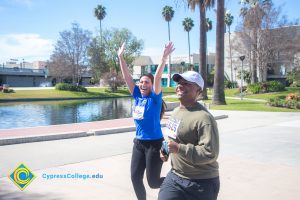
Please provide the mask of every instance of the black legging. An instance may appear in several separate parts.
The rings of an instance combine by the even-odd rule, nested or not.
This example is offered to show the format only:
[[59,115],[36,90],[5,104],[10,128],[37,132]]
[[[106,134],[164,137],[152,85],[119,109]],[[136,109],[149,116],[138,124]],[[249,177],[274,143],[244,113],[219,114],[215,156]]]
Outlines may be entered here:
[[160,177],[161,170],[163,162],[160,158],[160,149],[162,145],[163,138],[158,140],[140,140],[134,139],[134,144],[132,153],[131,166],[131,178],[135,192],[136,196],[137,196],[138,200],[146,200],[146,191],[143,183],[143,179],[145,168],[146,170],[146,175],[148,183],[151,188],[159,188],[162,183],[164,179]]

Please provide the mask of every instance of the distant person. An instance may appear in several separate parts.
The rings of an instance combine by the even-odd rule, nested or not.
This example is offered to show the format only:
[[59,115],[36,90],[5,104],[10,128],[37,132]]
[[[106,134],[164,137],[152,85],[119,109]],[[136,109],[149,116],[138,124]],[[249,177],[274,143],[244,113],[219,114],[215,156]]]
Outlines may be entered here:
[[[216,200],[218,195],[220,185],[217,159],[219,154],[219,138],[217,124],[213,116],[201,104],[197,102],[197,98],[202,91],[204,85],[204,81],[199,73],[192,71],[188,71],[182,74],[174,74],[172,78],[177,83],[176,92],[180,102],[180,106],[173,111],[167,123],[166,129],[166,133],[169,139],[167,148],[171,159],[171,169],[164,180],[159,191],[158,200]],[[166,157],[161,154],[161,158],[166,162]]]
[[160,149],[162,145],[163,137],[160,124],[160,119],[162,118],[164,111],[162,96],[162,88],[161,83],[162,75],[168,56],[174,51],[173,44],[170,42],[165,46],[161,62],[157,69],[154,78],[152,74],[148,74],[142,75],[137,86],[133,80],[123,56],[125,49],[125,43],[123,43],[118,52],[118,55],[123,76],[131,94],[135,100],[133,112],[132,113],[136,127],[136,136],[134,140],[131,163],[131,178],[136,196],[140,200],[146,200],[146,191],[143,182],[143,178],[145,170],[148,183],[151,188],[159,188],[164,178],[160,177],[161,170],[163,162],[160,158]]

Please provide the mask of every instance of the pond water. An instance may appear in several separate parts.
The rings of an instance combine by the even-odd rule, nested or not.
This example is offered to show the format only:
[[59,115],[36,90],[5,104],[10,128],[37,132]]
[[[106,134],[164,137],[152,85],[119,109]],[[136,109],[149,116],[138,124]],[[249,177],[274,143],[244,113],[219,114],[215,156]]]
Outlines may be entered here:
[[32,102],[12,103],[0,103],[0,129],[8,129],[26,127],[45,126],[50,125],[74,123],[104,120],[126,118],[131,116],[132,98],[111,98],[113,99],[91,100],[77,100],[55,101]]

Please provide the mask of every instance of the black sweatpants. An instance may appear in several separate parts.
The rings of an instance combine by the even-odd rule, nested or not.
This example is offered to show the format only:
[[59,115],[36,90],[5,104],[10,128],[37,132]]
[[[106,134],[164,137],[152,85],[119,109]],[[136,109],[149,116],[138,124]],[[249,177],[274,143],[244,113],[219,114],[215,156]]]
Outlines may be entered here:
[[164,179],[160,177],[161,170],[163,162],[160,158],[160,151],[162,144],[163,138],[158,140],[140,140],[134,139],[134,144],[132,153],[131,166],[131,178],[135,192],[136,196],[137,196],[138,200],[146,200],[146,191],[143,182],[143,177],[146,168],[146,175],[148,183],[151,188],[159,188],[162,183]]
[[216,200],[219,192],[220,184],[219,177],[217,177],[209,179],[194,179],[196,180],[186,179],[181,177],[175,174],[174,172],[170,171],[166,177],[162,185],[161,186],[158,197],[158,200]]

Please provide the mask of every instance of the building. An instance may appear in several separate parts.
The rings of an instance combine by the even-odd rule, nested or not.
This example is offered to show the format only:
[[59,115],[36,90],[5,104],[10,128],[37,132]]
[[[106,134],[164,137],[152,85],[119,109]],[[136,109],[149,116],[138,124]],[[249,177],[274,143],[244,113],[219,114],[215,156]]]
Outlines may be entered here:
[[[136,82],[137,81],[139,80],[142,74],[151,73],[154,75],[159,64],[161,60],[161,57],[157,56],[158,57],[152,56],[154,57],[146,56],[139,56],[134,60],[133,65],[133,78]],[[171,69],[172,74],[177,73],[182,73],[188,70],[189,70],[189,65],[191,64],[193,65],[195,70],[199,72],[199,54],[192,54],[191,57],[191,63],[189,63],[189,56],[187,55],[173,55],[171,59],[172,64]],[[207,56],[207,72],[210,73],[213,69],[215,65],[215,53],[209,53]],[[166,64],[162,76],[162,85],[163,87],[167,87],[168,79],[168,64]],[[171,87],[175,87],[176,83],[172,80],[171,81]]]
[[6,67],[6,66],[0,68],[0,85],[7,84],[12,87],[36,87],[40,86],[44,83],[47,82],[44,69],[31,69],[27,68],[11,67]]
[[[12,87],[38,87],[51,86],[56,83],[56,79],[52,77],[48,73],[48,69],[46,65],[46,61],[33,61],[32,63],[22,60],[19,64],[17,59],[10,59],[10,61],[7,61],[5,65],[0,66],[0,85],[6,84]],[[80,77],[80,84],[84,86],[90,85],[91,75],[89,72],[83,72]]]
[[[287,72],[294,68],[296,63],[300,58],[300,25],[290,26],[266,30],[262,30],[258,32],[260,43],[258,41],[258,46],[265,47],[268,49],[261,53],[257,51],[258,57],[257,62],[257,72],[258,80],[260,81],[277,80],[286,83],[286,76]],[[231,35],[232,56],[230,58],[229,38],[229,34],[225,32],[225,41],[224,70],[227,76],[230,80],[240,82],[240,81],[237,77],[238,73],[241,69],[242,63],[239,56],[245,56],[245,60],[243,61],[243,65],[244,69],[251,72],[251,64],[253,57],[253,50],[251,53],[251,42],[242,42],[240,38],[242,33],[234,32]],[[272,57],[268,58],[267,55],[272,55]],[[232,70],[231,67],[231,59],[232,57]],[[263,38],[264,40],[260,39]]]

